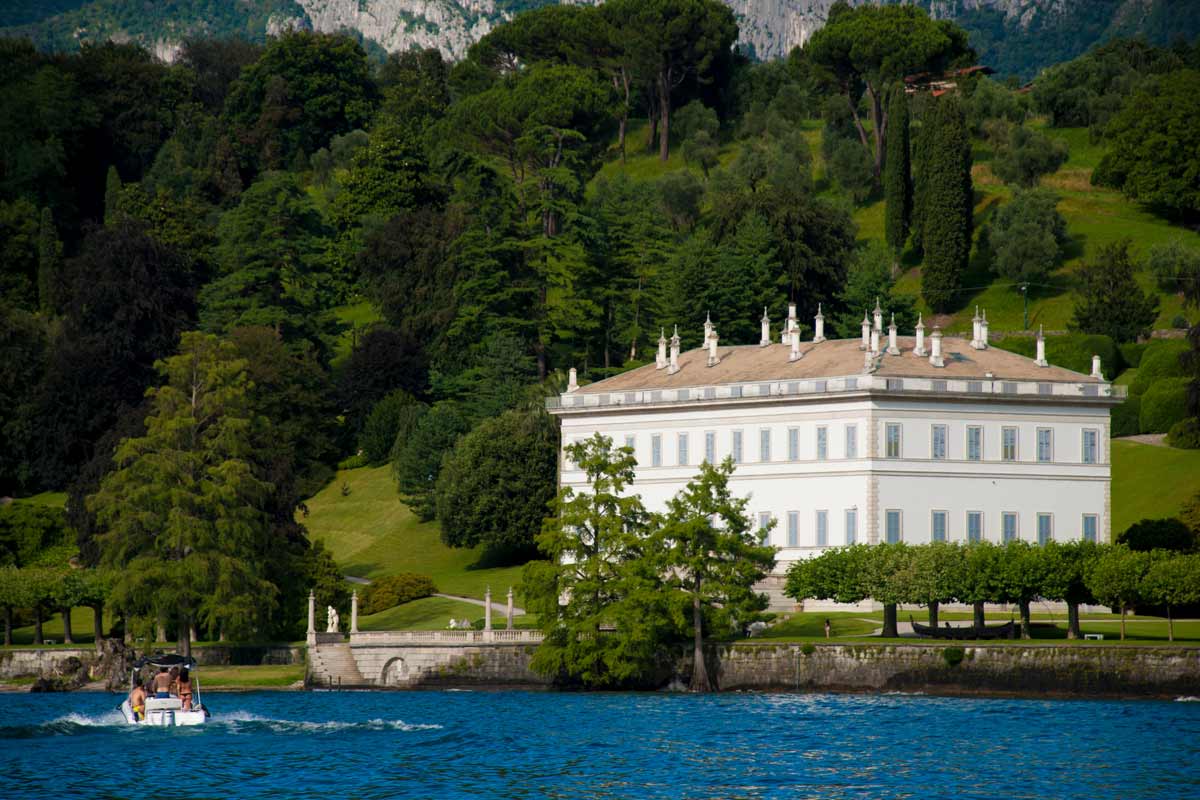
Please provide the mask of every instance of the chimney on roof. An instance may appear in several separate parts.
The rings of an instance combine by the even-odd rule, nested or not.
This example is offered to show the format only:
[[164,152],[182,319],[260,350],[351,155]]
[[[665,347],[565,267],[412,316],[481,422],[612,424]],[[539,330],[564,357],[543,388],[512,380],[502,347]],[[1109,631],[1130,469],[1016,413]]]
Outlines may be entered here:
[[714,327],[709,312],[706,312],[706,320],[704,324],[704,346],[707,346],[708,339],[713,335]]
[[864,352],[863,374],[869,374],[874,370],[875,366],[874,360],[875,354],[868,350],[869,351]]
[[573,367],[569,369],[568,379],[567,394],[576,391],[579,387],[577,381],[577,369]]
[[799,361],[802,356],[799,345],[800,345],[800,335],[798,330],[792,333],[790,341],[790,347],[789,362]]
[[975,314],[972,320],[973,325],[972,338],[970,344],[971,347],[978,350],[981,337],[981,319],[978,305],[975,309]]
[[823,316],[821,304],[819,302],[818,312],[815,318],[815,326],[814,343],[819,343],[826,340],[824,333],[824,316]]
[[877,355],[880,351],[880,345],[881,331],[877,328],[871,329],[870,340],[870,347],[869,352],[873,355]]
[[873,328],[876,331],[882,332],[882,324],[883,314],[878,297],[877,298],[876,306],[873,312],[874,321]]
[[796,317],[796,303],[789,303],[788,308],[788,316],[781,332],[781,343],[787,345],[790,343],[790,337],[793,331],[798,329],[798,325]]
[[678,329],[676,325],[670,341],[670,357],[668,370],[668,374],[674,374],[678,372],[680,368],[678,363],[680,350],[680,338],[678,334]]
[[942,354],[942,334],[939,327],[935,325],[931,338],[931,352],[929,358],[929,362],[932,366],[940,368],[945,366]]
[[665,337],[665,331],[660,327],[660,337],[658,341],[658,345],[656,357],[656,369],[659,370],[666,368],[668,364],[667,357],[667,341]]
[[719,359],[717,355],[717,350],[719,338],[715,330],[713,330],[707,341],[708,350],[707,367],[713,367],[719,363]]
[[1094,354],[1092,358],[1092,367],[1091,376],[1100,380],[1105,380],[1101,369],[1101,358],[1098,354]]
[[978,349],[987,349],[989,342],[988,322],[986,316],[986,309],[984,309],[980,325],[980,333]]
[[1040,367],[1048,367],[1049,365],[1045,355],[1045,340],[1042,327],[1040,324],[1036,342],[1036,359],[1035,363]]
[[764,307],[764,313],[761,322],[761,330],[760,347],[768,346],[771,342],[770,335],[770,322],[766,307]]
[[916,345],[914,351],[915,357],[924,357],[927,355],[924,344],[925,338],[924,334],[925,328],[922,316],[919,314],[918,322],[916,326]]
[[869,341],[871,326],[867,311],[864,311],[864,318],[861,325],[861,336],[862,338],[859,350],[869,350]]
[[887,353],[890,355],[899,355],[900,351],[898,347],[897,336],[897,327],[893,312],[888,331],[888,344]]

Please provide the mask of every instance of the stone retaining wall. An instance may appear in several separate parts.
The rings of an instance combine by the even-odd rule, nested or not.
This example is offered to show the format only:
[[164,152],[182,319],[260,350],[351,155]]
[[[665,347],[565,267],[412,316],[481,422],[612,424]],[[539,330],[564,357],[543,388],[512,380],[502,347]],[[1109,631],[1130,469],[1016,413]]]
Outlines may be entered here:
[[380,646],[351,644],[351,651],[360,672],[369,687],[410,688],[463,685],[518,686],[547,686],[549,681],[529,668],[529,663],[537,646],[528,644],[486,643],[472,643],[460,645],[407,644]]
[[0,680],[8,680],[16,678],[45,676],[60,672],[69,667],[73,659],[89,668],[99,660],[95,648],[90,646],[81,648],[45,648],[11,649],[0,650]]

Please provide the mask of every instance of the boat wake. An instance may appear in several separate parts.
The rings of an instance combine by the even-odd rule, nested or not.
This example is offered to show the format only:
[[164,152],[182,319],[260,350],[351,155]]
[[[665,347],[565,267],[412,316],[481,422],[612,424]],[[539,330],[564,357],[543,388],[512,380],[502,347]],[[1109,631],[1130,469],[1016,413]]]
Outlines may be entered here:
[[1175,698],[1175,702],[1200,702],[1200,697],[1194,696],[1180,696]]
[[[266,732],[281,734],[359,731],[383,731],[392,730],[406,732],[440,730],[443,726],[436,724],[409,723],[402,720],[373,719],[364,721],[328,721],[320,722],[278,719],[259,716],[248,712],[235,711],[212,718],[206,725],[178,729],[194,734],[207,729],[221,729],[233,733]],[[119,710],[94,715],[72,713],[43,723],[8,726],[0,726],[0,740],[85,735],[115,729],[128,731],[161,730],[152,726],[128,726]]]

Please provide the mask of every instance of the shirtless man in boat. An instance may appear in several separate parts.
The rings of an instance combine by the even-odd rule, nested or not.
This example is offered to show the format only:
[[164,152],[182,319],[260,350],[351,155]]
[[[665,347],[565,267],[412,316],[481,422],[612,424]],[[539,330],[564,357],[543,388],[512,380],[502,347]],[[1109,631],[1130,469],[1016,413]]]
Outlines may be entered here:
[[159,672],[154,676],[153,681],[156,698],[165,698],[170,697],[170,690],[172,686],[173,679],[169,672],[167,667],[160,667]]
[[135,720],[140,721],[144,716],[144,707],[147,695],[146,690],[140,683],[134,687],[129,696],[129,703]]

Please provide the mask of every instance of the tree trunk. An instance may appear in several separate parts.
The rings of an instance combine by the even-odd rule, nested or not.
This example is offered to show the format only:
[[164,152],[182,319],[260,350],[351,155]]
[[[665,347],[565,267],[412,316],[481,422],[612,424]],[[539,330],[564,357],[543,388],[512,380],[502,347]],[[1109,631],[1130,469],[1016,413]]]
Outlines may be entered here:
[[35,626],[34,645],[41,645],[44,643],[42,626],[43,626],[43,612],[40,603],[34,605],[35,619]]
[[938,601],[933,601],[928,604],[928,623],[931,627],[936,629],[939,623],[939,607],[940,605]]
[[659,121],[658,137],[659,141],[659,162],[668,162],[669,154],[669,122],[670,100],[670,74],[660,74],[659,81]]
[[658,136],[658,128],[659,120],[657,106],[654,98],[652,97],[647,100],[648,116],[649,123],[647,127],[648,134],[647,138],[646,147],[646,151],[652,151],[657,140]]
[[167,637],[165,621],[161,616],[156,621],[156,629],[155,631],[156,635],[155,642],[163,642],[167,641]]
[[985,627],[986,623],[984,604],[983,602],[977,602],[973,604],[973,625],[977,630]]
[[1031,622],[1030,603],[1028,600],[1020,600],[1019,605],[1021,620],[1021,639],[1032,639],[1030,627]]
[[1126,637],[1126,607],[1124,603],[1121,606],[1120,637],[1121,641],[1124,641]]
[[67,607],[62,609],[63,625],[64,632],[63,639],[63,643],[68,644],[74,644],[73,635],[71,624],[71,608]]
[[690,690],[694,692],[711,692],[712,688],[708,675],[704,654],[702,626],[703,622],[701,605],[699,595],[700,581],[697,577],[695,581],[695,593],[693,597],[694,658]]
[[12,606],[5,606],[4,611],[4,638],[3,642],[4,646],[12,646]]
[[93,613],[94,644],[98,652],[102,649],[102,640],[104,639],[103,630],[103,606],[98,604],[92,607]]
[[178,625],[178,629],[179,655],[187,658],[191,656],[191,619],[190,615],[181,615]]
[[884,614],[883,627],[881,636],[885,638],[899,638],[897,623],[897,604],[893,603],[884,604]]
[[874,175],[875,179],[878,184],[882,174],[884,150],[884,143],[886,135],[886,118],[882,106],[882,99],[874,89],[868,85],[867,90],[871,103],[873,127],[874,153],[873,151]]
[[1080,628],[1078,603],[1068,602],[1068,639],[1081,639],[1082,636]]

